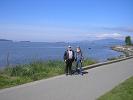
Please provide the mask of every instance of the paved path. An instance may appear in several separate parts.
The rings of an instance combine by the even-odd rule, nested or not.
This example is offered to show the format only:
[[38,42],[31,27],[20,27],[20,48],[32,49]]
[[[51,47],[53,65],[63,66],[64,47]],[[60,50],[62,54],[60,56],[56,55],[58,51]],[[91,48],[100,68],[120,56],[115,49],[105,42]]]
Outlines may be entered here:
[[119,62],[113,64],[105,65],[95,68],[87,70],[89,72],[83,76],[77,75],[65,77],[67,76],[63,75],[48,79],[35,82],[15,87],[8,89],[0,90],[0,100],[95,100],[101,95],[113,88],[115,86],[122,82],[126,79],[133,75],[133,59],[128,59],[130,60],[127,60]]

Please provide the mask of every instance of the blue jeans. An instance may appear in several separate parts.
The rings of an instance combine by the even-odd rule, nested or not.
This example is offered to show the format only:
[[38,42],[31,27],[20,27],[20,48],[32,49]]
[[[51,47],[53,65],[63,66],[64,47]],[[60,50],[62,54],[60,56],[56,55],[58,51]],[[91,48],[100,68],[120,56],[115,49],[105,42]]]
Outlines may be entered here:
[[83,70],[82,67],[82,63],[80,59],[79,58],[76,62],[76,70],[78,71],[79,68],[79,72],[82,76],[83,75],[82,70]]

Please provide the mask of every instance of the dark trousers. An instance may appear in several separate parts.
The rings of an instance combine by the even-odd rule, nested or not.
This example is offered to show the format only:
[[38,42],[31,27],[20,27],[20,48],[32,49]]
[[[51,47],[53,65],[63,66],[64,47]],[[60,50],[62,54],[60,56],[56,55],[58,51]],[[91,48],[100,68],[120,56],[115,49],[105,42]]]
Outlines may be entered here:
[[77,72],[79,67],[79,72],[81,75],[83,70],[82,67],[82,63],[80,59],[76,61],[76,70]]
[[65,71],[66,74],[72,74],[72,62],[74,62],[70,59],[69,58],[66,62],[66,66]]

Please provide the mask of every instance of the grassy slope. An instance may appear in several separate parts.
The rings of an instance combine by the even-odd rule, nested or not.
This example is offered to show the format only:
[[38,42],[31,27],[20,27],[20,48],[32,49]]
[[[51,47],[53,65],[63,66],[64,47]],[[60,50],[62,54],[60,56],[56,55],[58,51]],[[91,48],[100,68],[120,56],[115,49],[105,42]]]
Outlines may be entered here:
[[[5,70],[0,70],[0,89],[14,86],[30,82],[38,80],[47,78],[59,75],[64,74],[64,66],[65,66],[63,61],[48,61],[46,62],[40,61],[36,62],[34,62],[30,64],[20,65],[18,65],[14,67],[10,67],[3,69]],[[96,62],[88,59],[84,61],[84,66],[88,65],[93,64]]]
[[128,79],[124,82],[119,85],[109,92],[99,98],[98,100],[133,100],[133,77],[132,77]]

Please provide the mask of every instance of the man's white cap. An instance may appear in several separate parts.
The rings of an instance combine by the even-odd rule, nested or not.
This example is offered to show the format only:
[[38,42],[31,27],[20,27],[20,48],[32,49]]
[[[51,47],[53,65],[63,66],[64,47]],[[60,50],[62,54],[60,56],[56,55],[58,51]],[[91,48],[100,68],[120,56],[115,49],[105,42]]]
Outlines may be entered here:
[[71,48],[70,44],[68,47],[69,48]]

